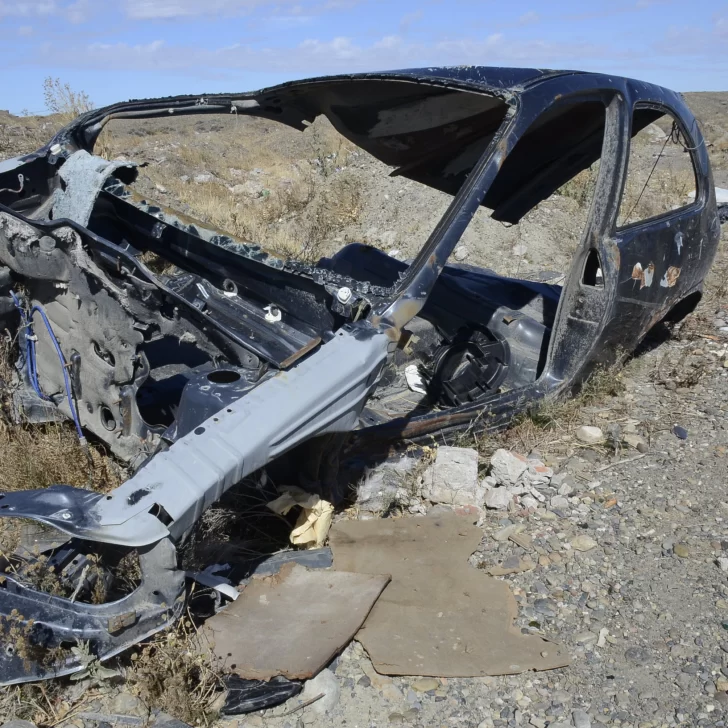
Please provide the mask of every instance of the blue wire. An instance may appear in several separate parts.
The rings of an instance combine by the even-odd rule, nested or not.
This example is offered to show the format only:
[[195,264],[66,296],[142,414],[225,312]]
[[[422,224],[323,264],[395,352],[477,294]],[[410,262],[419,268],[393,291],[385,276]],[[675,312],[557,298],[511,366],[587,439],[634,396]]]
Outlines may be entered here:
[[41,306],[37,305],[32,307],[28,315],[16,295],[12,290],[10,292],[16,307],[20,313],[22,322],[26,330],[28,374],[33,388],[38,396],[47,401],[53,401],[43,393],[38,382],[37,365],[35,346],[35,338],[33,332],[33,317],[36,312],[40,315],[48,331],[61,365],[67,398],[72,418],[74,422],[79,439],[83,445],[86,441],[81,426],[79,416],[73,400],[72,390],[68,372],[67,363],[45,312]]

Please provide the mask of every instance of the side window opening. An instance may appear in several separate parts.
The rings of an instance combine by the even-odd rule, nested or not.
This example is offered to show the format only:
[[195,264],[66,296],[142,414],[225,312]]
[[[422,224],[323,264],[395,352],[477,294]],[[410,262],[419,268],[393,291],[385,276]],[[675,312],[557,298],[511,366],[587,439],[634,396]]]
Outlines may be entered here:
[[521,137],[507,158],[480,208],[466,230],[451,260],[452,264],[462,262],[486,266],[505,276],[561,284],[571,268],[574,255],[580,246],[589,215],[600,169],[606,111],[602,100],[581,100],[576,102],[558,104],[537,118]]
[[633,135],[631,139],[626,181],[622,196],[618,218],[617,227],[621,228],[664,215],[694,203],[696,199],[697,178],[692,154],[676,120],[670,113],[637,106],[633,114],[632,125]]

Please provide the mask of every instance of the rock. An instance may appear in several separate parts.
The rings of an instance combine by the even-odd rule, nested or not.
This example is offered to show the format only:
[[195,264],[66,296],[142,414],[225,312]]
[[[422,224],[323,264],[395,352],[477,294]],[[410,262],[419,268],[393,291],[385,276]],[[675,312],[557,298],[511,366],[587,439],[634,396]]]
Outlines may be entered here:
[[641,436],[634,434],[623,435],[623,441],[631,447],[637,450],[642,453],[647,452],[648,448],[647,442]]
[[499,487],[497,488],[491,488],[485,491],[484,503],[489,508],[499,510],[507,510],[514,497],[507,487]]
[[571,545],[574,550],[582,552],[588,551],[594,548],[598,545],[595,540],[585,534],[580,534],[570,541]]
[[681,558],[685,558],[689,557],[690,553],[689,548],[686,544],[682,543],[677,543],[673,548],[673,553],[677,556]]
[[638,665],[646,665],[650,660],[650,654],[646,649],[638,647],[630,647],[625,652],[625,657],[628,661]]
[[539,502],[537,499],[530,495],[527,495],[522,497],[520,501],[522,506],[525,508],[532,509],[534,510],[538,508]]
[[673,433],[678,439],[685,440],[688,438],[688,433],[687,429],[679,425],[675,425],[672,430]]
[[599,444],[605,442],[605,437],[601,429],[597,427],[584,425],[578,428],[575,433],[577,439],[586,444]]
[[401,487],[404,476],[413,469],[417,461],[413,458],[406,457],[392,462],[386,462],[367,472],[364,479],[357,492],[357,505],[364,510],[372,512],[383,512],[395,501],[398,489]]
[[522,475],[529,467],[529,462],[524,456],[502,448],[498,448],[491,458],[491,474],[499,484],[507,486],[515,486],[518,482]]
[[509,540],[511,536],[522,532],[526,529],[524,524],[510,524],[492,535],[494,539],[499,542],[505,542]]
[[454,256],[457,261],[463,261],[468,257],[469,253],[469,249],[465,246],[461,245],[456,248],[454,252]]
[[550,503],[551,508],[558,508],[562,509],[569,508],[569,501],[565,496],[561,495],[557,495],[551,498]]
[[145,703],[138,697],[125,692],[119,692],[113,699],[110,704],[109,711],[111,713],[129,716],[145,718],[149,716],[149,709]]
[[[164,712],[161,711],[155,715],[152,723],[148,724],[148,728],[192,728],[188,724],[183,722]],[[220,703],[220,708],[224,703],[224,695],[220,695],[223,699]],[[86,724],[82,723],[80,727],[81,728]],[[64,722],[63,727],[65,728],[66,724]]]
[[715,685],[717,691],[724,692],[728,692],[728,679],[724,677],[717,679]]
[[412,689],[418,692],[426,692],[438,689],[441,685],[440,681],[434,678],[429,677],[425,677],[414,681],[411,685]]
[[728,572],[728,557],[718,557],[716,561],[721,571]]
[[572,712],[572,719],[574,728],[591,728],[592,724],[591,718],[587,712],[581,709],[574,709]]
[[259,182],[248,180],[243,183],[237,184],[229,188],[232,194],[238,196],[242,195],[253,198],[258,198],[263,196],[264,188]]
[[553,470],[538,459],[528,457],[528,466],[526,470],[521,476],[519,481],[531,487],[536,487],[546,485],[550,482],[553,476]]
[[423,496],[434,503],[441,503],[451,505],[481,505],[484,501],[486,493],[485,489],[480,483],[478,477],[478,452],[471,448],[464,448],[443,446],[438,449],[435,461],[427,470],[423,478],[424,482]]
[[198,184],[204,184],[212,182],[216,179],[213,174],[205,172],[193,176],[193,181]]
[[311,680],[307,681],[302,692],[300,694],[299,698],[302,703],[312,699],[323,692],[324,696],[306,708],[321,716],[327,713],[331,713],[339,702],[340,694],[340,687],[337,679],[332,671],[328,669],[324,669]]
[[497,566],[491,567],[487,572],[493,576],[503,576],[516,573],[521,573],[535,569],[536,564],[528,558],[521,559],[517,556],[513,555],[504,560],[502,564]]
[[34,723],[24,720],[12,720],[8,722],[1,725],[0,728],[37,728]]

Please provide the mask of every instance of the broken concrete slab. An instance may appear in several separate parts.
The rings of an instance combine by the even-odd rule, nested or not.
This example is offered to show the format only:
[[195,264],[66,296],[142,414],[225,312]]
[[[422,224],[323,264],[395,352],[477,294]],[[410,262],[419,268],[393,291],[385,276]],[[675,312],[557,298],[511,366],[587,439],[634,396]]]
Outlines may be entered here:
[[524,472],[528,469],[529,463],[525,457],[517,453],[502,448],[498,448],[491,458],[491,474],[499,484],[507,486],[512,486],[516,485]]
[[438,448],[435,461],[426,471],[423,477],[423,497],[434,503],[453,505],[482,505],[487,491],[480,483],[478,477],[478,452],[471,448],[464,448],[443,446]]
[[201,631],[202,638],[211,644],[211,651],[222,667],[244,678],[266,680],[278,675],[291,679],[308,679],[319,672],[354,636],[389,580],[389,576],[326,570],[309,570],[296,564],[287,564],[275,575],[251,580],[238,599],[206,622]]
[[535,635],[523,635],[512,627],[518,606],[507,584],[489,577],[468,565],[468,559],[482,539],[482,531],[464,519],[453,515],[435,517],[394,519],[370,521],[342,521],[332,528],[330,535],[335,570],[371,574],[390,573],[392,581],[373,608],[357,638],[363,644],[378,672],[391,675],[462,677],[519,673],[531,669],[551,669],[569,664],[569,658],[562,646]]

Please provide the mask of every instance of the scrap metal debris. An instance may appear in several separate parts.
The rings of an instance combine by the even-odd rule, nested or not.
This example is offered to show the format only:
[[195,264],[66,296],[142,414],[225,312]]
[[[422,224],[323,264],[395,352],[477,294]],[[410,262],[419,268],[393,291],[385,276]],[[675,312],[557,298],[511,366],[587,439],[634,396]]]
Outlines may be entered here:
[[375,605],[357,637],[369,654],[376,670],[381,674],[459,677],[511,674],[532,670],[545,670],[569,665],[569,657],[562,646],[538,635],[523,635],[512,626],[518,610],[516,602],[506,583],[489,577],[470,566],[467,560],[482,539],[482,531],[460,516],[448,515],[435,517],[339,522],[333,527],[330,536],[336,570],[369,574],[391,573],[392,581]]
[[309,570],[297,564],[287,564],[276,575],[251,580],[237,600],[206,622],[201,631],[202,638],[213,645],[212,652],[221,667],[247,679],[268,680],[279,675],[292,679],[309,679],[320,671],[354,636],[389,580],[389,576],[378,574],[350,573],[340,570]]

